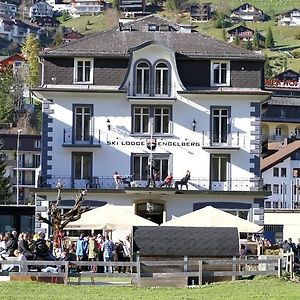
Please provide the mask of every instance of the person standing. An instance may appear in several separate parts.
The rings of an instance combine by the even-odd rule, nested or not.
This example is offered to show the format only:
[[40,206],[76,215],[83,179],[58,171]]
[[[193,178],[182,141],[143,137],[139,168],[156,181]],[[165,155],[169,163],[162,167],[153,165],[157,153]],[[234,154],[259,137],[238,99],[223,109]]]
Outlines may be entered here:
[[[97,243],[96,239],[97,235],[94,233],[89,237],[88,246],[88,260],[91,261],[96,261],[97,256],[98,254]],[[90,271],[96,273],[97,271],[97,266],[95,265],[91,265]]]
[[[77,239],[76,247],[76,251],[77,261],[87,261],[88,242],[87,241],[84,235],[85,234],[80,234],[80,236],[78,240]],[[85,268],[80,268],[83,269],[87,269]]]
[[[113,241],[111,241],[108,235],[107,235],[104,242],[102,247],[103,255],[103,261],[106,262],[113,261],[113,256],[115,248],[114,245]],[[111,267],[105,266],[105,273],[112,273],[113,271],[112,265]]]
[[[130,235],[127,235],[123,243],[123,247],[124,259],[125,262],[130,262],[131,254],[131,246]],[[124,267],[124,271],[128,270],[128,272],[131,272],[131,270],[129,266],[125,266],[127,267]]]
[[159,175],[159,170],[149,163],[145,168],[146,170],[147,178],[147,182],[146,187],[149,187],[151,183],[152,187],[156,187],[156,180]]

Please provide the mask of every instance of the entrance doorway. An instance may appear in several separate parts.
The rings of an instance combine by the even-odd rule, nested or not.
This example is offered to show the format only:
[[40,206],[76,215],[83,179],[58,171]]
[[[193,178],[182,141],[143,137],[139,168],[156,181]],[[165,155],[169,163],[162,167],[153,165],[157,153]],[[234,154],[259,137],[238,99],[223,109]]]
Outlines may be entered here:
[[163,222],[163,218],[164,204],[160,203],[153,202],[151,201],[152,202],[148,202],[140,203],[136,204],[136,214],[140,216],[158,224],[164,223]]

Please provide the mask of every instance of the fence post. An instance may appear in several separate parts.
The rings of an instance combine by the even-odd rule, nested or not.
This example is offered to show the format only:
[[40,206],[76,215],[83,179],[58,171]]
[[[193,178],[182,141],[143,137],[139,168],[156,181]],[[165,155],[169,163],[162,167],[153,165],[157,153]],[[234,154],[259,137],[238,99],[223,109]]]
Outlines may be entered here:
[[69,270],[69,262],[67,261],[65,261],[65,273],[64,284],[68,284]]
[[199,286],[202,286],[203,276],[203,262],[201,259],[199,262],[199,276],[198,274],[199,278]]
[[138,251],[136,256],[137,268],[137,286],[140,286],[141,268],[141,265],[139,252]]
[[290,256],[290,278],[293,279],[294,277],[293,267],[294,263],[294,253],[291,253]]
[[280,278],[282,275],[282,257],[279,257],[278,260],[278,275],[276,275]]
[[183,268],[184,272],[187,272],[188,270],[188,256],[184,256],[184,261]]
[[[234,263],[237,259],[236,255],[235,257],[234,255],[232,259],[233,262],[232,267],[232,271],[235,272],[236,272],[236,267],[238,266]],[[232,281],[235,281],[236,279],[236,275],[232,275]]]

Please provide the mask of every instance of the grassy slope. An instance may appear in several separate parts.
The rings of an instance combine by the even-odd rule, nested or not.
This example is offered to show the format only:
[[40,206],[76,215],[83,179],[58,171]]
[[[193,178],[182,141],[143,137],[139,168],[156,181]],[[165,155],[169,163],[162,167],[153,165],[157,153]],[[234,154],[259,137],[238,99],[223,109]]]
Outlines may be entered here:
[[[269,26],[271,26],[276,43],[276,47],[273,51],[263,50],[264,53],[269,57],[285,56],[286,51],[291,51],[295,50],[300,51],[300,40],[295,40],[295,34],[300,32],[300,26],[291,27],[285,26],[277,26],[275,22],[271,21],[267,22],[258,23],[248,22],[247,25],[251,28],[257,28],[261,33],[265,35]],[[269,15],[273,9],[276,14],[286,11],[295,7],[299,8],[300,0],[252,0],[247,1],[235,0],[212,0],[211,2],[214,7],[220,7],[228,11],[238,6],[242,3],[248,2],[261,9]],[[63,23],[64,26],[75,28],[84,34],[90,34],[107,29],[112,26],[106,23],[108,18],[102,14],[98,16],[86,16],[71,19]],[[206,23],[196,23],[200,30],[219,39],[222,39],[222,30],[214,28],[212,21]],[[296,71],[299,72],[300,68],[300,58],[296,59],[288,57],[288,63],[287,67]],[[187,15],[183,15],[174,17],[174,14],[169,14],[166,12],[162,12],[162,15],[177,21],[178,22],[190,21]],[[203,2],[204,0],[194,0],[191,2]],[[283,71],[278,68],[277,67],[277,73]],[[232,29],[235,25],[225,30]],[[273,65],[276,63],[274,60]],[[87,25],[89,21],[90,25]]]
[[161,300],[168,299],[207,299],[211,300],[216,299],[236,300],[237,299],[277,299],[294,300],[299,298],[300,292],[300,284],[283,281],[275,278],[258,278],[251,281],[245,281],[227,282],[211,285],[206,285],[200,288],[148,288],[126,287],[98,286],[67,286],[41,283],[15,282],[4,282],[0,283],[1,292],[0,299],[29,300],[36,298],[40,300],[49,299],[61,300],[62,299],[79,299],[84,300],[103,299],[107,300],[112,299],[116,300],[120,299],[124,300],[141,299],[157,299]]

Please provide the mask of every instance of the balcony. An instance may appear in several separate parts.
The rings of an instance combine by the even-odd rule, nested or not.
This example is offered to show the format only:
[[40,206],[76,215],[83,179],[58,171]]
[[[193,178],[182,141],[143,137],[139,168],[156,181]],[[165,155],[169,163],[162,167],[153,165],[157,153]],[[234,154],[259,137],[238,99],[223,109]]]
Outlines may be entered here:
[[100,135],[100,130],[82,131],[76,131],[72,129],[64,129],[63,132],[63,141],[62,146],[65,147],[74,147],[93,148],[101,148]]
[[175,84],[169,84],[164,87],[163,86],[160,92],[156,91],[154,85],[150,85],[147,90],[144,86],[144,92],[137,92],[137,87],[132,83],[134,82],[130,82],[128,83],[127,92],[127,97],[129,101],[140,100],[146,99],[147,100],[152,99],[150,100],[162,102],[160,101],[163,100],[171,100],[173,103],[176,99],[175,94],[176,87]]
[[[258,178],[234,178],[220,182],[213,182],[208,178],[193,177],[188,183],[188,191],[212,191],[221,192],[219,191],[228,192],[259,192],[263,190],[262,179]],[[69,176],[53,176],[52,179],[40,183],[39,187],[48,187],[55,188],[58,183],[62,183],[64,188],[69,189],[96,189],[103,190],[116,189],[116,185],[112,176],[97,176],[86,179],[75,179]],[[144,189],[153,189],[146,186],[148,180],[134,180],[131,175],[127,175],[124,185],[119,187],[121,189],[138,191],[137,190],[142,191]],[[182,179],[180,178],[174,178],[173,184],[170,190],[175,192],[175,181]],[[165,188],[159,188],[161,181],[157,181],[155,191],[160,189],[165,190]]]
[[223,133],[207,132],[203,131],[201,134],[201,140],[202,148],[210,152],[215,152],[215,151],[219,152],[223,149],[226,152],[230,152],[239,150],[241,148],[245,148],[249,143],[249,137],[245,134],[238,132]]

